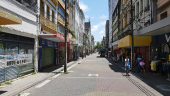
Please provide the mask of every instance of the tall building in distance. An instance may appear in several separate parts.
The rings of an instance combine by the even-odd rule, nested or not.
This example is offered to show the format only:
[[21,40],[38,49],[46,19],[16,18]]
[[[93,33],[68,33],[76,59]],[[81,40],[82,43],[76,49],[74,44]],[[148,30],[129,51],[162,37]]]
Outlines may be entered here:
[[112,39],[112,15],[118,1],[119,0],[109,0],[108,5],[109,5],[108,9],[109,7],[108,11],[109,9],[109,49],[111,52],[112,45],[111,47]]

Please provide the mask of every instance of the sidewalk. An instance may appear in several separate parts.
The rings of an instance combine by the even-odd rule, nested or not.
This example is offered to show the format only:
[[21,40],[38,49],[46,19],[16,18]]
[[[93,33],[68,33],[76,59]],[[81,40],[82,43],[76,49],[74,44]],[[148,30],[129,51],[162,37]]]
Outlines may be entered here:
[[[137,66],[136,68],[135,66],[133,72],[130,72],[131,74],[132,75],[143,81],[143,82],[151,87],[165,96],[169,96],[170,90],[170,81],[167,80],[168,76],[167,75],[163,75],[159,74],[160,75],[155,75],[151,72],[146,72],[146,74],[148,78],[147,80],[145,77],[143,72],[142,77],[140,77],[140,75],[137,70]],[[122,68],[123,70],[125,67],[125,65],[121,62],[117,62],[119,63],[114,63],[115,64]],[[107,58],[109,61],[113,63],[113,60],[112,62],[111,58]]]
[[[47,69],[42,72],[37,73],[34,75],[29,74],[23,77],[18,78],[13,80],[13,81],[10,85],[6,85],[0,86],[0,95],[5,96],[15,96],[21,92],[32,87],[45,80],[61,72],[64,68],[63,66],[56,66],[52,67],[48,69]],[[83,59],[81,58],[80,57],[77,61],[73,61],[69,63],[67,63],[67,68],[81,60]]]

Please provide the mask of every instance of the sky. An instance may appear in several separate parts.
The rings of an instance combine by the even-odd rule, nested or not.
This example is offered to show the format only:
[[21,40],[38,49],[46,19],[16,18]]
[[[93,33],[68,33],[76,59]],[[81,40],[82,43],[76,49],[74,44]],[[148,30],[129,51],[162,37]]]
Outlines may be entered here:
[[88,22],[90,18],[91,24],[91,33],[94,37],[95,40],[93,41],[101,41],[103,36],[105,36],[105,28],[106,20],[110,19],[109,18],[108,5],[108,0],[79,0],[79,4],[81,9],[83,10],[85,17],[85,22]]

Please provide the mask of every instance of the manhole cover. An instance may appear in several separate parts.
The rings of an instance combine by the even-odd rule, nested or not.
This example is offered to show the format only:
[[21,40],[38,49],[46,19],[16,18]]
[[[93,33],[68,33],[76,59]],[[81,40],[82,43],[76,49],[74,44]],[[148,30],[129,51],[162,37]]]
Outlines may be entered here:
[[156,86],[156,87],[164,91],[170,91],[170,86],[166,85],[160,85]]
[[99,75],[97,74],[90,74],[87,76],[96,77]]

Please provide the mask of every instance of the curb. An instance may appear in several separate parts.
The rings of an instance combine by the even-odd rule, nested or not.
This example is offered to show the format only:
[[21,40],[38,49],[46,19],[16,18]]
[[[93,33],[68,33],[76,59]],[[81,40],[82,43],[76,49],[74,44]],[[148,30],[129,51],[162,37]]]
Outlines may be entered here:
[[[64,67],[62,67],[60,68],[56,71],[60,73],[55,74],[55,73],[52,74],[48,76],[41,80],[35,82],[27,86],[27,87],[15,90],[12,90],[15,92],[5,93],[0,95],[5,96],[16,96],[22,92],[30,88],[39,84],[53,76],[57,75],[57,74],[61,73],[61,71],[65,70],[64,69]],[[79,58],[78,60],[68,65],[67,66],[68,69],[70,66],[75,64],[81,60],[84,60]],[[51,71],[50,73],[52,73]],[[17,80],[17,79],[16,78],[16,80]],[[19,90],[19,91],[18,92],[18,90]]]

